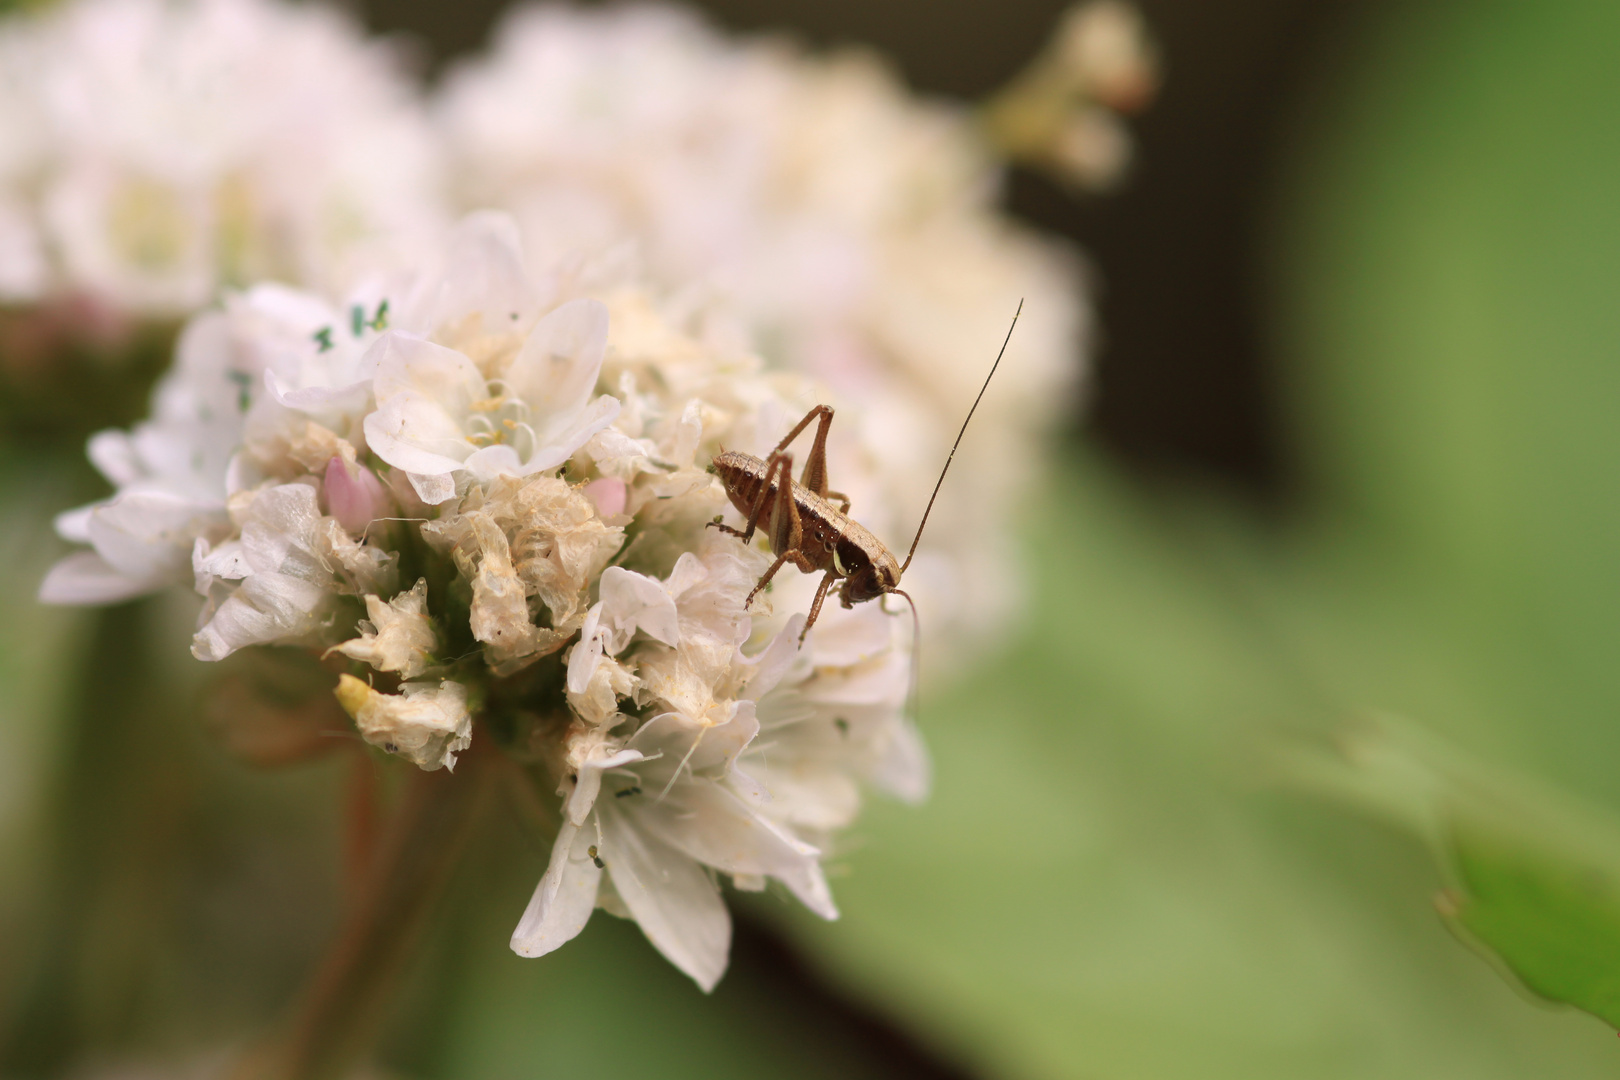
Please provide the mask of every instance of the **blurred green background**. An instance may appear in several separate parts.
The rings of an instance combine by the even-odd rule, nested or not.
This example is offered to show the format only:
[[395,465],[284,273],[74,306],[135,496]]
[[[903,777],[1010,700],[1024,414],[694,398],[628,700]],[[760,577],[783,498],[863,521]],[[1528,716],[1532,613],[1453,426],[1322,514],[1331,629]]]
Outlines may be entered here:
[[[746,900],[731,972],[705,999],[622,922],[596,918],[579,941],[541,963],[517,960],[505,940],[545,855],[517,825],[481,839],[383,1040],[382,1067],[400,1075],[478,1080],[511,1077],[1597,1077],[1620,1066],[1613,1027],[1576,1010],[1538,1004],[1446,927],[1435,894],[1470,889],[1481,913],[1530,877],[1540,905],[1522,917],[1462,921],[1547,991],[1612,944],[1608,820],[1620,801],[1620,302],[1618,7],[1596,0],[1385,3],[1163,0],[1142,5],[1163,42],[1168,81],[1142,132],[1134,187],[1116,200],[1075,205],[1034,176],[1013,178],[1013,208],[1091,247],[1105,338],[1091,411],[1027,522],[1033,605],[1017,636],[969,676],[924,697],[921,718],[938,766],[934,798],[920,810],[874,804],[836,863],[842,922],[823,926],[772,896]],[[0,1076],[62,1076],[102,1061],[204,1061],[274,1013],[335,918],[339,859],[330,821],[345,778],[334,765],[256,772],[226,754],[197,718],[201,676],[183,652],[184,614],[150,602],[98,617],[34,606],[33,585],[57,551],[47,519],[94,491],[77,452],[14,437],[6,455],[0,781]],[[730,26],[794,28],[820,42],[869,41],[891,51],[920,88],[976,95],[1032,53],[1058,5],[818,4],[713,4]],[[1441,744],[1372,815],[1297,761],[1379,712],[1420,724]],[[440,55],[476,44],[493,8],[369,3],[372,25],[426,33]],[[1589,936],[1554,941],[1569,897],[1500,852],[1595,867],[1575,890],[1591,917]],[[1445,785],[1463,774],[1523,832],[1508,835]],[[1539,814],[1598,836],[1575,854]]]

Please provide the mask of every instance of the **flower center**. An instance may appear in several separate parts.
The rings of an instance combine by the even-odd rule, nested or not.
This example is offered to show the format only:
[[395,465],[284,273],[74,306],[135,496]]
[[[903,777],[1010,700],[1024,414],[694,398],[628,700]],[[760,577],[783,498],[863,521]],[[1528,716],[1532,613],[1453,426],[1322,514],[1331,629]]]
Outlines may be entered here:
[[532,448],[535,441],[534,432],[528,421],[532,412],[524,401],[514,396],[501,393],[472,403],[466,426],[468,443],[480,448],[496,445],[509,444],[520,450],[525,446]]
[[195,239],[194,223],[190,220],[178,194],[167,186],[150,180],[138,179],[124,184],[111,201],[108,220],[114,245],[130,265],[152,270],[167,270],[180,264]]

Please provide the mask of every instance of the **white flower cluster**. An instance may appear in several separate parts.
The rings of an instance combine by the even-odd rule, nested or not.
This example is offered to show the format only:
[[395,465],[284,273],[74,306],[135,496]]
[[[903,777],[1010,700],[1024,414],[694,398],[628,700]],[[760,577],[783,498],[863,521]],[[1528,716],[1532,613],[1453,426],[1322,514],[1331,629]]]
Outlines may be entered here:
[[431,237],[444,215],[436,143],[412,85],[400,75],[392,50],[366,40],[350,21],[327,7],[260,0],[71,0],[38,13],[15,14],[0,22],[0,303],[20,304],[79,294],[129,316],[185,317],[213,300],[220,285],[275,279],[339,288],[363,264]]
[[953,497],[936,507],[931,543],[907,577],[926,624],[960,641],[993,636],[1018,601],[1011,538],[1000,522],[1013,513],[1040,470],[1018,466],[1039,457],[1041,437],[1074,404],[1084,319],[1077,268],[1069,252],[1014,225],[996,206],[1000,166],[969,111],[914,97],[869,53],[811,57],[781,42],[728,40],[682,9],[649,6],[599,9],[530,5],[509,16],[490,55],[453,71],[436,105],[462,205],[512,211],[530,242],[565,238],[573,245],[626,251],[650,278],[675,293],[722,297],[741,320],[739,331],[772,363],[806,372],[869,409],[848,457],[834,464],[834,476],[870,471],[875,487],[845,490],[879,535],[895,546],[909,541],[946,453],[1021,298],[1026,313],[952,477]]
[[171,584],[192,584],[205,599],[192,651],[206,661],[262,644],[308,646],[350,661],[335,690],[367,742],[429,770],[450,766],[476,740],[489,740],[531,767],[561,797],[562,825],[546,873],[512,940],[521,955],[544,955],[576,934],[596,906],[634,918],[668,959],[708,989],[724,971],[730,930],[716,875],[752,891],[775,879],[822,917],[837,916],[820,864],[832,834],[854,819],[862,783],[914,800],[927,789],[926,757],[904,713],[910,674],[909,622],[872,605],[826,611],[801,649],[809,579],[798,575],[744,607],[770,557],[706,525],[728,509],[727,495],[705,465],[719,449],[765,452],[819,396],[802,376],[766,373],[758,360],[709,335],[705,314],[665,304],[604,262],[574,261],[571,273],[529,272],[511,219],[489,212],[465,220],[440,258],[414,273],[372,279],[337,303],[281,286],[256,286],[193,320],[182,335],[177,366],[156,390],[152,418],[132,431],[97,435],[90,453],[118,492],[61,520],[60,531],[91,546],[56,566],[41,590],[48,601],[108,602]]

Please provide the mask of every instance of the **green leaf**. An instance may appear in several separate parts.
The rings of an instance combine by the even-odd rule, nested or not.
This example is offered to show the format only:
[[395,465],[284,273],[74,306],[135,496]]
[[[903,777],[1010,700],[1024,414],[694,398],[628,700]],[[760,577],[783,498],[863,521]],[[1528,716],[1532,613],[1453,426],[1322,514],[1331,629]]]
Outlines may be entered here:
[[1306,753],[1292,757],[1292,774],[1314,789],[1341,797],[1413,832],[1427,843],[1445,875],[1446,889],[1436,897],[1436,906],[1456,933],[1526,991],[1548,1001],[1572,1005],[1620,1027],[1620,824],[1609,814],[1498,768],[1483,765],[1408,723],[1386,720],[1341,737],[1342,760]]
[[1462,893],[1445,904],[1446,915],[1482,947],[1492,951],[1532,992],[1547,999],[1577,1006],[1620,1028],[1620,846],[1612,847],[1601,860],[1588,853],[1563,853],[1542,838],[1516,835],[1517,830],[1479,828],[1474,822],[1458,822],[1450,843]]

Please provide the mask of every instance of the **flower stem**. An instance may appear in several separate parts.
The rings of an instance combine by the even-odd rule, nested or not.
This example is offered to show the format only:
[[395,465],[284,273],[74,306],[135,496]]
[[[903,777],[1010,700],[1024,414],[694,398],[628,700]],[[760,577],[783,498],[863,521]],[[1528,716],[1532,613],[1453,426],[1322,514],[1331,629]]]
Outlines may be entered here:
[[278,1041],[252,1054],[240,1063],[232,1080],[335,1080],[346,1075],[369,1050],[406,965],[426,931],[429,918],[489,797],[481,753],[463,754],[457,773],[413,771],[400,805],[381,842],[354,903],[326,958],[314,974]]

